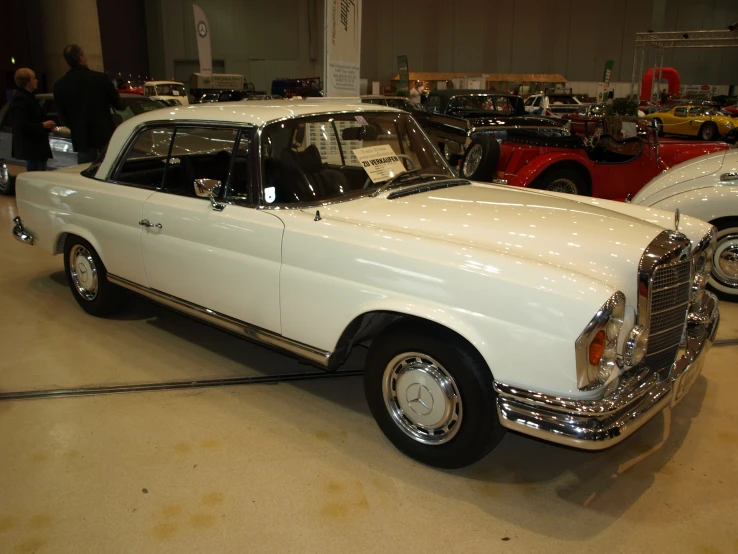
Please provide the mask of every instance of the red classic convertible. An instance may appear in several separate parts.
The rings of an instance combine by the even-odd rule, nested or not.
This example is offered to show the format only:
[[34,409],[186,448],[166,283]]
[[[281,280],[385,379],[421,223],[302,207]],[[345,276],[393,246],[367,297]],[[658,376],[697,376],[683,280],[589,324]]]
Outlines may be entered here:
[[621,200],[636,193],[655,176],[675,165],[695,157],[728,149],[729,144],[718,142],[709,143],[677,140],[659,140],[653,132],[646,133],[646,139],[639,136],[620,140],[608,135],[596,136],[587,143],[579,136],[563,137],[546,137],[518,132],[510,132],[507,139],[500,145],[499,160],[493,182],[610,199]]

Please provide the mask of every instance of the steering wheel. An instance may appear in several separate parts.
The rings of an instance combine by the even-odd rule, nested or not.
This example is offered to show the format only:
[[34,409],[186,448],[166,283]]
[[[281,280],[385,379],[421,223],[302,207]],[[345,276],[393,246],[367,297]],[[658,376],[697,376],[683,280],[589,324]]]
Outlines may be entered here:
[[593,134],[589,137],[585,137],[584,142],[585,148],[590,150],[594,148],[597,144],[602,134],[602,129],[599,125]]
[[[411,157],[407,155],[401,154],[396,154],[396,158],[397,157],[403,160],[407,160],[408,163],[404,163],[406,170],[411,171],[416,169],[415,163]],[[367,177],[367,178],[362,188],[365,189],[369,187],[372,182],[371,177]]]

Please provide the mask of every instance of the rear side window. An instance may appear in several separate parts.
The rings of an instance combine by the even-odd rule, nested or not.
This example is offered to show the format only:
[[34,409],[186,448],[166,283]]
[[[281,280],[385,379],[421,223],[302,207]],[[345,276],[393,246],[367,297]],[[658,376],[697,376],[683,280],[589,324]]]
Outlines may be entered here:
[[167,165],[167,159],[174,130],[170,127],[156,127],[142,130],[126,152],[125,157],[119,165],[112,179],[120,183],[138,186],[156,188],[162,186]]

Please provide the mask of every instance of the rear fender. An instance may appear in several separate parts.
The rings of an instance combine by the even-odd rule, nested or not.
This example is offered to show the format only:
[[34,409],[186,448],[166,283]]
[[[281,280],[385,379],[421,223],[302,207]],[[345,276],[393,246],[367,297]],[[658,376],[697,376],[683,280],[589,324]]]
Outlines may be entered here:
[[507,169],[505,177],[510,184],[526,187],[531,185],[541,174],[550,169],[558,167],[569,167],[581,171],[583,175],[586,175],[591,183],[592,175],[588,165],[584,163],[581,155],[566,153],[552,153],[534,157],[523,164],[516,173],[508,175]]

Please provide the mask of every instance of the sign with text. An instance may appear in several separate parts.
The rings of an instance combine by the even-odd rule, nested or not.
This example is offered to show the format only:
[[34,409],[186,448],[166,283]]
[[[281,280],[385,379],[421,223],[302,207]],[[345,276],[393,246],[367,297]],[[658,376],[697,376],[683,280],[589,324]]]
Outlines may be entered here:
[[408,59],[406,55],[398,55],[398,72],[400,79],[398,86],[398,90],[402,90],[409,91],[410,87],[409,82],[409,72]]
[[406,171],[404,164],[395,153],[390,145],[383,145],[370,147],[354,149],[352,152],[361,164],[374,184],[379,183],[387,180]]
[[614,60],[607,60],[603,74],[603,78],[602,82],[604,83],[605,90],[607,90],[609,86],[611,79],[612,71],[614,67]]
[[324,80],[326,96],[357,97],[360,93],[360,56],[361,34],[361,0],[326,0],[325,9],[326,22]]

